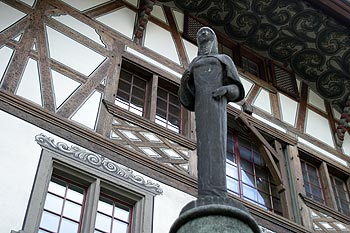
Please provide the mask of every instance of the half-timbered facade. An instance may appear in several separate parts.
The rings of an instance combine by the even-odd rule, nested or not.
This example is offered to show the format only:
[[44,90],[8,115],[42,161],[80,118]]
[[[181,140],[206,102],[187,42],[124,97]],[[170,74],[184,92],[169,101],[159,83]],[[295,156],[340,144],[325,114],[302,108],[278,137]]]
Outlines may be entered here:
[[228,105],[227,184],[229,196],[242,202],[257,221],[263,232],[350,232],[350,2],[346,0],[269,0],[210,1],[150,0],[0,0],[0,232],[17,233],[49,232],[72,233],[120,232],[131,233],[166,233],[184,205],[194,199],[197,193],[195,116],[180,105],[177,95],[181,76],[197,53],[196,32],[202,26],[211,26],[218,36],[220,52],[231,56],[238,69],[246,94],[244,101]]

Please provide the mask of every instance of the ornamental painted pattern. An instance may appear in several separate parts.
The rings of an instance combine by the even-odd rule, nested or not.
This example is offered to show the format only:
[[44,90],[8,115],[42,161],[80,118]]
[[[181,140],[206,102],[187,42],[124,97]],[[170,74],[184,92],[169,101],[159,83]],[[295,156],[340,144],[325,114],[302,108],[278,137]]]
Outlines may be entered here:
[[286,64],[292,68],[297,75],[305,80],[312,88],[317,90],[324,98],[331,100],[341,108],[343,108],[347,95],[350,91],[350,30],[322,12],[314,8],[304,1],[294,0],[256,0],[218,1],[205,0],[197,1],[189,0],[185,1],[179,0],[172,1],[166,0],[158,0],[164,4],[177,7],[197,17],[205,20],[216,29],[243,44],[247,45],[262,55]]
[[134,184],[155,194],[162,194],[163,190],[161,189],[159,184],[154,182],[150,180],[145,180],[142,176],[135,174],[132,170],[121,165],[105,157],[82,149],[74,145],[68,146],[66,143],[60,142],[55,143],[53,138],[48,137],[44,134],[40,134],[35,137],[36,142],[42,147],[78,161],[98,169],[111,175],[118,178]]

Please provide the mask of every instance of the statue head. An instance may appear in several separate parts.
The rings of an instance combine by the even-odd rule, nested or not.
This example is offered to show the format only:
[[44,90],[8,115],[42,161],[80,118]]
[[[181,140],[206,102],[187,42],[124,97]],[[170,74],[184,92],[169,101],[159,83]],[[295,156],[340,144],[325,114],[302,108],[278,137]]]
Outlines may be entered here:
[[218,46],[217,39],[215,33],[211,28],[207,27],[203,27],[198,30],[197,34],[198,54],[197,53],[198,56],[205,55],[214,54],[218,54]]

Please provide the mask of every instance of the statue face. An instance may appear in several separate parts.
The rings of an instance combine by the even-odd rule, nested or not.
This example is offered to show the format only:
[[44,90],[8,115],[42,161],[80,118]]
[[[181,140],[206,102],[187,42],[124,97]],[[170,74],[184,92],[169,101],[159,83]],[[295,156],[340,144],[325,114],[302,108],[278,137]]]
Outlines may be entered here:
[[199,55],[206,55],[210,54],[217,53],[217,48],[214,46],[217,46],[216,37],[216,36],[213,30],[208,27],[202,27],[197,33],[198,54]]

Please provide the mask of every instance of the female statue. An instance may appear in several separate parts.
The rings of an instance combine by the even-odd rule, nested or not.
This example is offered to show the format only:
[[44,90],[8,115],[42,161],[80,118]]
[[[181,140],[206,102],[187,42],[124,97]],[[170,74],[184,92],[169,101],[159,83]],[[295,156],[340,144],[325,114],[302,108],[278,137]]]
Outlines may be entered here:
[[190,64],[188,68],[182,76],[179,94],[180,101],[183,106],[189,110],[195,112],[196,120],[197,147],[198,163],[198,196],[215,196],[226,197],[227,193],[226,180],[226,152],[227,130],[227,112],[226,108],[229,101],[237,102],[243,99],[245,95],[237,70],[232,60],[228,55],[218,54],[218,45],[216,36],[213,30],[207,27],[203,27],[197,32],[198,55]]

